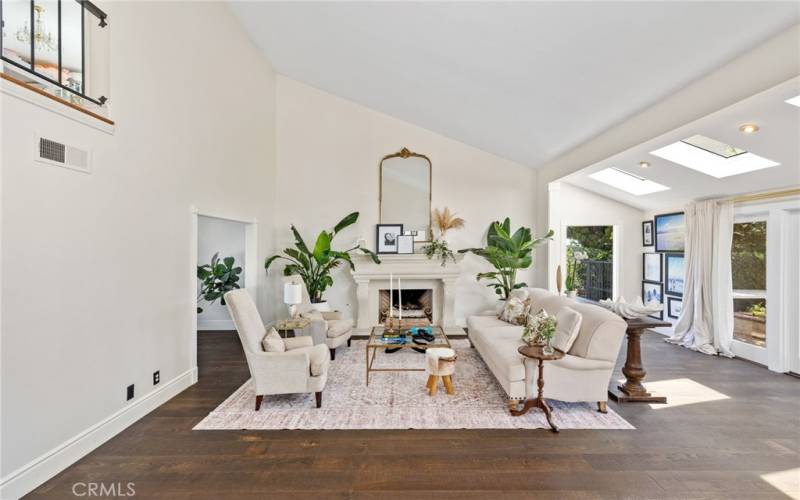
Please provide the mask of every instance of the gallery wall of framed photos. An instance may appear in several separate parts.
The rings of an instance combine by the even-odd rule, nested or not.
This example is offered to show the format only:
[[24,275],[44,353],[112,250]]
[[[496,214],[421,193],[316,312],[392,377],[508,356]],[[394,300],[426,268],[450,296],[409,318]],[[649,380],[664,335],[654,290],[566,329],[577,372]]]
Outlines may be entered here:
[[642,221],[642,242],[645,249],[642,258],[642,300],[646,303],[654,301],[664,305],[664,311],[652,315],[652,317],[673,322],[680,317],[684,290],[685,272],[685,261],[684,256],[686,235],[685,216],[682,211],[655,215],[651,220]]

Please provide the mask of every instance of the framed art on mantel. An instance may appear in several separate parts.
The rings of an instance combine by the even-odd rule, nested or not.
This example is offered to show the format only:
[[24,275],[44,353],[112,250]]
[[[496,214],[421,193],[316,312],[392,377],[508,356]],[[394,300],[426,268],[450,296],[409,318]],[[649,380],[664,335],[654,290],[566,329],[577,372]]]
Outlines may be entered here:
[[398,236],[403,234],[403,224],[378,224],[376,230],[376,250],[378,254],[394,254],[398,253]]
[[653,222],[654,221],[651,220],[642,222],[642,236],[643,246],[654,246],[653,233]]
[[398,235],[397,240],[397,254],[414,254],[414,235],[406,234],[404,235]]

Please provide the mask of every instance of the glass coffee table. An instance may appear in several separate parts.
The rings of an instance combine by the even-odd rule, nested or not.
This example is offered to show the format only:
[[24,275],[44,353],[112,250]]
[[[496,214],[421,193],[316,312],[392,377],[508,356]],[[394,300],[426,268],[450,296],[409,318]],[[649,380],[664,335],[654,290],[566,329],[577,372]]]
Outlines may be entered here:
[[[432,326],[432,333],[434,340],[425,344],[418,344],[412,341],[413,337],[411,333],[407,331],[405,333],[405,341],[401,343],[390,342],[383,338],[385,327],[381,326],[373,327],[368,341],[366,345],[366,385],[369,385],[370,372],[387,371],[425,371],[425,368],[390,367],[373,368],[378,350],[394,349],[410,349],[415,348],[423,350],[430,348],[451,348],[450,343],[442,328],[438,326]],[[422,361],[424,366],[424,357]]]

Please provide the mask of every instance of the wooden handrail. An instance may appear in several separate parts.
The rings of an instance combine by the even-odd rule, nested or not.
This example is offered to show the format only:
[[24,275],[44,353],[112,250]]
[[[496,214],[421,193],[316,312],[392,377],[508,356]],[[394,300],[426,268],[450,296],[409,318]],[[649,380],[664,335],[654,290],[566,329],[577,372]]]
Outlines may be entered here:
[[38,94],[83,113],[110,125],[114,125],[115,122],[107,118],[83,108],[82,107],[29,84],[11,76],[5,73],[0,72],[0,78],[25,88]]

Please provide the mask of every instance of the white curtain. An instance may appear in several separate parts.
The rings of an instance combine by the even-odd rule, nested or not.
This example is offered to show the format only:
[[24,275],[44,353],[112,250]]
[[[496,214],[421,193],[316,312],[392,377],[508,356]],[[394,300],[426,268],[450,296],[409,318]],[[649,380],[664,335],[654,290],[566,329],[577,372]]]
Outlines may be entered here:
[[733,335],[733,297],[731,267],[731,250],[733,231],[733,203],[711,200],[688,204],[685,209],[686,237],[685,260],[685,281],[682,312],[675,326],[673,335],[667,341],[701,352],[712,355],[718,354],[732,357],[731,346]]

